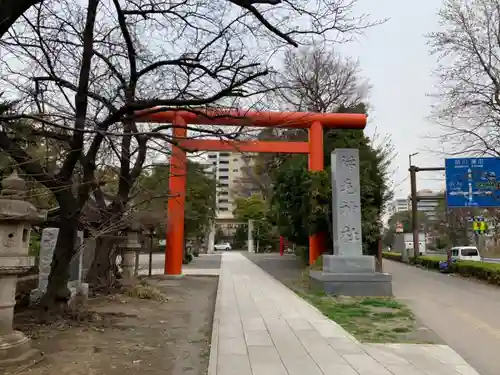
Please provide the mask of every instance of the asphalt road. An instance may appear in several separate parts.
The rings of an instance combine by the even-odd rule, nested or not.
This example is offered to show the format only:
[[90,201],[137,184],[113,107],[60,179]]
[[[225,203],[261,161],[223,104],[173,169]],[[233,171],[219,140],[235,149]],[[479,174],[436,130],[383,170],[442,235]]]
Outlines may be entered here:
[[393,274],[393,287],[394,295],[409,305],[419,320],[439,336],[473,366],[482,375],[500,375],[500,288],[491,286],[454,276],[445,275],[390,261],[384,259],[384,271]]

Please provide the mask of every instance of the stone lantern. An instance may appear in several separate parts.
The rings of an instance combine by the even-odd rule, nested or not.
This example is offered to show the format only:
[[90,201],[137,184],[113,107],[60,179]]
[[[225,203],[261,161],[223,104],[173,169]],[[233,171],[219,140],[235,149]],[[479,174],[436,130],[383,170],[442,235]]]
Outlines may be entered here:
[[142,246],[140,239],[141,231],[139,226],[133,223],[129,225],[125,231],[125,238],[120,246],[122,251],[122,264],[123,278],[125,282],[130,281],[135,277],[136,262],[138,262],[138,256]]
[[21,332],[13,330],[13,316],[15,304],[15,294],[18,275],[24,273],[34,266],[34,258],[29,256],[29,249],[31,224],[45,220],[45,215],[38,212],[36,208],[30,203],[25,201],[27,189],[24,181],[15,172],[2,181],[2,191],[0,195],[0,366],[13,364],[27,359],[38,352],[31,348],[31,341]]

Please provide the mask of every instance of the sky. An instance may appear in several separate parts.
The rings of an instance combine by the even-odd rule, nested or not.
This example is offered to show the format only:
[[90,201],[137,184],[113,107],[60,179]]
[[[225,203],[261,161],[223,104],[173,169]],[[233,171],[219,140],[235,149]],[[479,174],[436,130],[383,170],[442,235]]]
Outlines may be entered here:
[[[444,167],[444,156],[437,151],[442,147],[429,137],[440,133],[427,118],[430,112],[431,99],[427,95],[433,91],[434,80],[431,73],[437,64],[435,57],[430,55],[425,34],[437,29],[437,12],[442,3],[442,0],[422,0],[415,2],[396,0],[358,0],[357,12],[371,14],[373,19],[390,18],[385,24],[370,29],[356,41],[338,47],[340,52],[344,55],[358,58],[364,75],[368,78],[372,86],[369,102],[372,107],[366,132],[370,136],[376,132],[382,136],[389,135],[397,153],[393,165],[394,193],[397,198],[406,197],[410,190],[408,175],[408,154],[420,153],[412,157],[413,164],[422,167]],[[444,189],[444,174],[433,172],[420,172],[417,176],[417,188],[439,190]]]

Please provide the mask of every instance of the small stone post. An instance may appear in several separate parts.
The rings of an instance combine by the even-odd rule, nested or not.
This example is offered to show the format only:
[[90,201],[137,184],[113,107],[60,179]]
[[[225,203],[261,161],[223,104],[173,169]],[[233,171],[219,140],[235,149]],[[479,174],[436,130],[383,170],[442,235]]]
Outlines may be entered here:
[[15,294],[18,275],[25,272],[34,266],[34,258],[29,256],[29,249],[31,224],[45,220],[45,215],[38,212],[36,208],[30,203],[25,201],[27,189],[24,181],[15,172],[10,176],[2,181],[3,188],[0,197],[0,367],[18,363],[28,359],[37,354],[37,350],[31,348],[31,341],[21,332],[13,330],[13,316],[15,304]]
[[255,252],[254,245],[253,233],[254,229],[254,221],[252,220],[248,220],[248,251],[249,253],[253,253]]
[[138,254],[141,248],[140,235],[140,231],[139,227],[135,226],[130,226],[126,232],[126,237],[121,245],[122,251],[122,264],[123,278],[126,283],[131,282],[134,278],[135,270],[136,254]]
[[210,230],[208,240],[208,245],[207,252],[208,254],[212,254],[216,251],[214,249],[215,241],[215,237],[216,231],[215,224],[213,221],[210,225]]

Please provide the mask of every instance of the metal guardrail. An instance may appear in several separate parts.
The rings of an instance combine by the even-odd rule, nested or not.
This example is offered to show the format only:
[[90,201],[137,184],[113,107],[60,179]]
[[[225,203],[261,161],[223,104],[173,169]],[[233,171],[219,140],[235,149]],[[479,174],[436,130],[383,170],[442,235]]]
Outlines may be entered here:
[[492,263],[500,263],[500,258],[483,258],[484,263],[485,262]]

